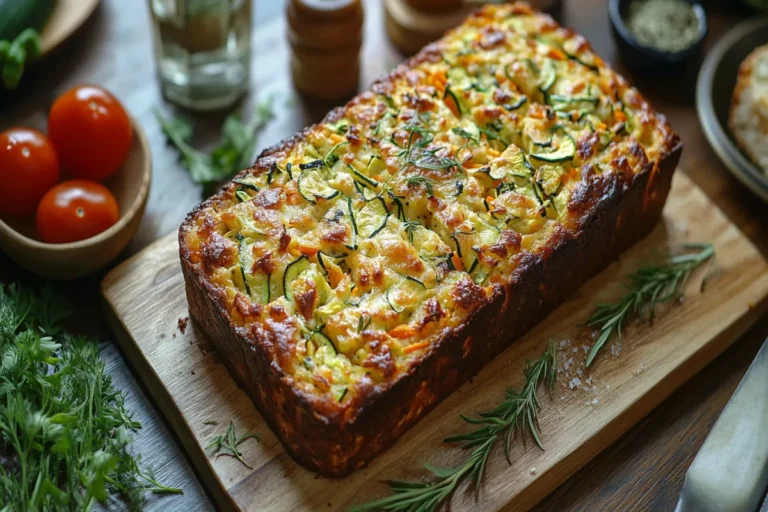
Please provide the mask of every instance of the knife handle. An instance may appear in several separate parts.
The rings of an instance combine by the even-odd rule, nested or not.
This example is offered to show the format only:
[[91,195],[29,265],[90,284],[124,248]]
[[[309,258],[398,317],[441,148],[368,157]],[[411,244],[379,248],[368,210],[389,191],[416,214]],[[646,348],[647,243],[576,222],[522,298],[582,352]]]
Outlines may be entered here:
[[676,512],[756,512],[768,484],[768,340],[766,340],[731,398],[715,424],[687,473]]

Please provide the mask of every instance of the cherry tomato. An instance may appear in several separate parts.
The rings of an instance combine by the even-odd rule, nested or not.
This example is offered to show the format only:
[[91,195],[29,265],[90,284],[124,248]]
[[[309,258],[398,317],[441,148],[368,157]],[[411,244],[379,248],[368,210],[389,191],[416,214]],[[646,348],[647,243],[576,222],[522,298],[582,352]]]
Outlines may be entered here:
[[119,209],[115,196],[104,186],[95,182],[84,180],[70,180],[57,185],[45,194],[40,203],[36,220],[38,232],[43,241],[49,243],[68,243],[86,239],[105,231],[119,220]]
[[46,192],[58,182],[60,174],[58,159],[54,149],[46,136],[37,130],[22,128],[14,128],[0,134],[0,214],[19,216],[30,216],[34,214],[40,200]]
[[106,91],[94,86],[78,86],[61,95],[54,103],[49,114],[49,136],[58,154],[62,168],[68,174],[76,178],[100,181],[115,173],[124,162],[132,146],[132,126],[129,116],[119,101]]

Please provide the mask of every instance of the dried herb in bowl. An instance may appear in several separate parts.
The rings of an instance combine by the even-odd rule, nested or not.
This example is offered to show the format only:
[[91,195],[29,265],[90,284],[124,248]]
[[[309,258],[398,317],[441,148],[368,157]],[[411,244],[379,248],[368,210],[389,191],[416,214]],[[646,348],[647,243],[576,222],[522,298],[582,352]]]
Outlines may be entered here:
[[635,39],[643,46],[664,52],[673,53],[680,52],[694,45],[699,38],[699,21],[692,5],[684,0],[635,0],[630,3],[626,24]]

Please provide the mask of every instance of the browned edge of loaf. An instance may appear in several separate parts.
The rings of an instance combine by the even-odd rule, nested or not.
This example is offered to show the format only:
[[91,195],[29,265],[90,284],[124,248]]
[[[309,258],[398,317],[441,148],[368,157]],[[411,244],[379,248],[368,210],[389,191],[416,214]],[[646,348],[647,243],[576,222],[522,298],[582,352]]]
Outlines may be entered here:
[[[626,181],[617,175],[593,175],[586,177],[584,186],[574,192],[588,208],[580,219],[580,228],[575,235],[561,230],[560,235],[546,253],[530,254],[514,272],[505,288],[497,287],[491,295],[489,303],[474,313],[466,322],[434,344],[424,358],[385,390],[377,389],[367,395],[356,416],[330,418],[315,413],[309,399],[291,384],[291,379],[270,356],[262,340],[251,340],[246,330],[230,323],[223,296],[208,280],[199,267],[192,264],[184,238],[185,229],[193,227],[196,216],[223,199],[224,190],[200,204],[187,217],[179,231],[180,255],[191,317],[200,327],[240,387],[246,391],[290,455],[300,464],[327,477],[342,477],[363,466],[391,444],[430,410],[501,352],[542,320],[589,279],[601,271],[622,252],[650,233],[660,218],[683,146],[674,135],[663,144],[668,149],[655,171],[647,167]],[[304,139],[310,127],[291,138],[265,150],[251,169],[241,172],[266,172],[274,160],[274,154],[291,148]],[[404,64],[408,68],[425,59],[433,48],[431,44]],[[343,112],[335,108],[322,122],[335,122]],[[383,82],[404,69],[400,66],[377,82]]]

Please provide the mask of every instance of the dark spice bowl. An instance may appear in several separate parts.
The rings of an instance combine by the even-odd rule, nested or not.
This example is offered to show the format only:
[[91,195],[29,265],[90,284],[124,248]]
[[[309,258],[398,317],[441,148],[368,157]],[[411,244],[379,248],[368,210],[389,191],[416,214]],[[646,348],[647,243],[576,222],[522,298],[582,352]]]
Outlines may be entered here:
[[701,4],[694,0],[685,0],[691,4],[698,21],[698,36],[695,42],[687,48],[678,52],[667,52],[641,45],[631,33],[625,20],[628,15],[630,3],[634,0],[610,0],[608,7],[609,18],[613,29],[614,37],[622,55],[623,63],[634,70],[656,75],[670,74],[681,71],[685,65],[700,54],[708,29],[705,11]]

